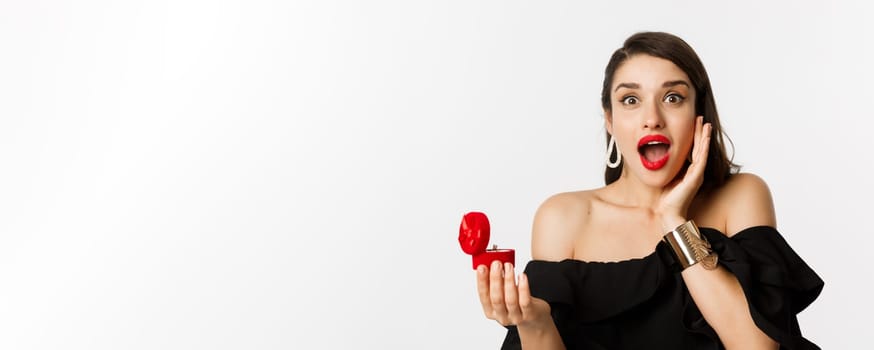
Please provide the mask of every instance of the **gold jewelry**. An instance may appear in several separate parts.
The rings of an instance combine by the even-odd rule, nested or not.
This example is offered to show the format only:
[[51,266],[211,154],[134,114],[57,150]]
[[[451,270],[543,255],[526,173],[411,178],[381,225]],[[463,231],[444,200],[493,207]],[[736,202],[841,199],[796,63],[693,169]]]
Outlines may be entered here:
[[712,251],[711,247],[706,238],[702,235],[693,221],[689,220],[664,236],[663,239],[672,249],[683,269],[685,269],[699,262],[702,263],[705,269],[710,270],[716,268],[718,260],[718,254]]

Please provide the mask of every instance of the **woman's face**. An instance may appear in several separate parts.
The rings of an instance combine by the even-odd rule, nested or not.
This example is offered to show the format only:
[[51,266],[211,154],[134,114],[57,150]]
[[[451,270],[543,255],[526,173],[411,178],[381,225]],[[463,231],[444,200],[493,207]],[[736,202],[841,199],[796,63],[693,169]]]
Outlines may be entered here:
[[650,186],[663,187],[673,180],[683,166],[693,144],[696,117],[695,112],[695,92],[687,75],[678,67],[669,60],[643,54],[639,54],[631,57],[621,64],[615,73],[611,88],[611,104],[612,112],[605,111],[606,128],[613,137],[623,156],[624,176],[633,176]]

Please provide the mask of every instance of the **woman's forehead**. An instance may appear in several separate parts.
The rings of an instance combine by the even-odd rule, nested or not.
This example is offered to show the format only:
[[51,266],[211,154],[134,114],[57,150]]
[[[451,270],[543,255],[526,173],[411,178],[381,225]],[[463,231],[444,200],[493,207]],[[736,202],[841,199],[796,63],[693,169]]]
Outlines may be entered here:
[[618,67],[614,76],[611,89],[615,90],[621,83],[624,87],[637,85],[638,88],[647,89],[662,88],[665,82],[683,81],[688,82],[691,88],[691,82],[685,72],[672,62],[666,59],[643,54],[638,54],[629,58]]

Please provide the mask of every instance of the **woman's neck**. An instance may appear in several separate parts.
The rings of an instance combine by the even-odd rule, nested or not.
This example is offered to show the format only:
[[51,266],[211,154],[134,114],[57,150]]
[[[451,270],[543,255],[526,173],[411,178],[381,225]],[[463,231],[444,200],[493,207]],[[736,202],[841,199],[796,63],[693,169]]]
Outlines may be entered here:
[[624,173],[616,181],[607,187],[612,188],[611,192],[615,200],[619,205],[644,209],[655,209],[663,191],[663,187],[656,187],[645,184],[638,179]]

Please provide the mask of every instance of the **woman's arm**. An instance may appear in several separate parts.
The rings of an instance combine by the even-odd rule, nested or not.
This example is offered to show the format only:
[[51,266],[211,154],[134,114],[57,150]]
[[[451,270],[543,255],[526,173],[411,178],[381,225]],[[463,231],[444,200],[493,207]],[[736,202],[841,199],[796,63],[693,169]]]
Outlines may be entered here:
[[[755,325],[743,290],[736,277],[724,267],[719,266],[715,269],[709,271],[698,263],[682,271],[682,276],[693,300],[710,326],[712,326],[727,349],[777,349],[778,345]],[[719,193],[719,202],[726,204],[718,209],[726,211],[726,234],[730,236],[745,228],[762,225],[776,227],[776,221],[772,199],[767,186],[760,178],[749,174],[736,174],[732,178]],[[687,219],[680,217],[664,219],[665,225],[671,229],[684,223]]]
[[[483,310],[487,318],[495,320],[504,326],[516,325],[522,349],[564,350],[565,346],[551,314],[551,309],[547,301],[531,296],[527,276],[524,272],[520,277],[517,285],[512,263],[502,265],[498,262],[493,262],[491,266],[479,266],[477,270],[478,290]],[[558,194],[547,199],[540,207],[535,215],[532,231],[532,258],[538,260],[559,261],[573,256],[573,219],[580,217],[573,214],[580,211],[579,202],[568,194]]]
[[[698,263],[682,271],[682,276],[693,300],[708,323],[716,332],[727,349],[777,349],[778,345],[756,326],[752,318],[746,297],[736,277],[724,268],[719,266],[709,271]],[[775,214],[769,190],[763,181],[753,175],[736,174],[714,195],[719,197],[711,199],[726,205],[709,209],[724,211],[726,233],[730,236],[744,228],[761,225],[775,226]],[[691,162],[682,178],[665,188],[662,194],[656,211],[663,224],[663,233],[673,230],[687,221],[686,217],[690,206],[703,181],[703,174],[706,166],[712,128],[710,124],[703,124],[703,118],[699,116],[696,122],[694,141],[691,157]]]

